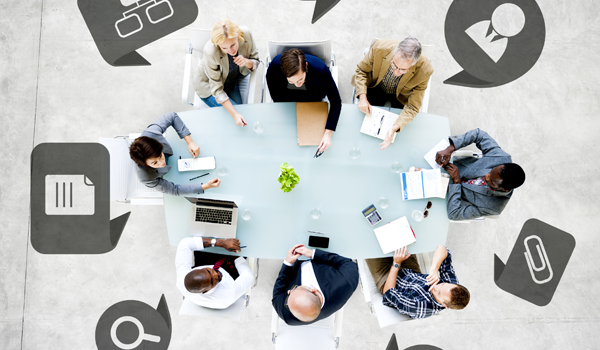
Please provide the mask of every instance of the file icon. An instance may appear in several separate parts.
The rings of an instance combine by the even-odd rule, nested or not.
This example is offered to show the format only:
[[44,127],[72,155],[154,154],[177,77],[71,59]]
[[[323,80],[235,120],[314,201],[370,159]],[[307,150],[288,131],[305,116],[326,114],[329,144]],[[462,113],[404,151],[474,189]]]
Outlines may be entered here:
[[46,175],[45,180],[45,211],[46,215],[94,215],[95,211],[95,187],[91,180],[84,175]]

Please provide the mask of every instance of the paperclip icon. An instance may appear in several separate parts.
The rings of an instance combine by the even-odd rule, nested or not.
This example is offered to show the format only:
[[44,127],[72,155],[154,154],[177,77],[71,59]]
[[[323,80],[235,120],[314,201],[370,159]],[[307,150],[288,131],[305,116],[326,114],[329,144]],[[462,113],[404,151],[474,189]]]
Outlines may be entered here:
[[[553,272],[548,258],[542,241],[539,236],[535,235],[531,235],[524,239],[524,244],[526,249],[525,256],[526,261],[533,280],[536,284],[543,284],[549,282],[553,277]],[[538,254],[540,257],[542,265],[539,267],[535,266],[529,247],[527,243],[530,239],[535,239],[540,243],[536,245]],[[549,273],[549,277],[541,281],[536,278],[534,271],[539,272],[545,269],[547,266]]]

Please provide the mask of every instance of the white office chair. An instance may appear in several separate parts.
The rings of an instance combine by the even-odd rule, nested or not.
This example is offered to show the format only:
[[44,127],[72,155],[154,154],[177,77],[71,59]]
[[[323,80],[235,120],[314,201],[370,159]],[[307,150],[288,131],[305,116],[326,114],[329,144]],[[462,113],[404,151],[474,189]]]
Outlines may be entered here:
[[[372,315],[376,316],[381,329],[382,328],[396,323],[412,320],[409,316],[400,313],[394,308],[383,305],[383,296],[377,288],[374,280],[366,263],[365,259],[357,259],[357,263],[359,271],[359,277],[361,288]],[[417,254],[417,259],[422,272],[425,271],[429,271],[431,264],[430,253],[425,253],[421,254]]]
[[[430,98],[431,82],[431,76],[428,81],[427,87],[425,91],[421,107],[419,112],[428,113],[428,107]],[[434,52],[434,45],[422,45],[422,53],[426,55],[432,63],[432,56]],[[379,38],[372,38],[370,44],[363,52],[363,58],[370,49]],[[353,90],[352,101],[353,104],[358,104],[358,99],[356,99],[356,89],[354,86]],[[391,101],[387,101],[383,107],[391,107]]]
[[138,179],[135,170],[136,165],[130,157],[129,152],[129,147],[132,141],[141,135],[132,133],[127,136],[118,136],[114,138],[100,138],[98,141],[108,149],[110,156],[110,200],[120,201],[134,205],[163,205],[163,194],[155,189],[149,188],[142,184]]
[[297,48],[301,50],[306,54],[314,55],[322,60],[329,68],[336,85],[339,86],[338,81],[338,68],[336,64],[335,55],[332,48],[332,42],[329,38],[328,40],[307,42],[284,42],[268,41],[268,48],[269,54],[266,61],[263,77],[263,94],[263,103],[273,103],[272,99],[270,95],[266,81],[266,76],[268,68],[273,58],[292,48]]
[[327,318],[311,324],[299,326],[289,326],[280,318],[274,308],[272,311],[272,321],[271,326],[272,336],[272,340],[276,350],[304,350],[308,349],[315,350],[333,350],[338,348],[341,336],[343,320],[343,307],[334,314]]
[[[467,150],[461,149],[454,152],[453,151],[452,157],[455,158],[466,157],[470,157],[481,158],[482,154],[471,150]],[[481,217],[470,220],[462,220],[458,221],[450,220],[451,223],[466,224],[468,224],[475,221],[482,221],[486,219],[490,219],[495,220],[499,218],[499,215],[491,215],[489,216]]]
[[211,309],[200,306],[187,299],[184,299],[178,315],[190,315],[208,317],[225,318],[235,320],[240,320],[242,312],[249,304],[251,290],[255,288],[258,279],[259,263],[259,258],[247,258],[248,264],[254,275],[254,281],[250,288],[239,299],[226,309]]
[[[205,45],[210,39],[212,30],[195,28],[189,28],[190,34],[190,38],[189,51],[186,55],[181,97],[183,102],[196,108],[209,108],[194,91],[194,93],[193,101],[190,101],[190,86],[192,91],[194,90],[191,83],[192,75],[192,58],[194,51],[199,55],[198,65],[199,67],[203,54],[203,49]],[[255,71],[251,73],[247,99],[248,103],[255,103],[257,81],[259,81],[258,66]],[[259,60],[260,63],[264,64],[263,60]]]

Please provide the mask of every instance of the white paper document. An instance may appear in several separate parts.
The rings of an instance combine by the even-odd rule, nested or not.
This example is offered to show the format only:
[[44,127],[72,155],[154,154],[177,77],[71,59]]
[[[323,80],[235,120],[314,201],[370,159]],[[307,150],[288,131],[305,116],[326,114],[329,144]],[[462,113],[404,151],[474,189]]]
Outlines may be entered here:
[[46,175],[45,180],[45,211],[46,215],[93,215],[95,211],[95,185],[84,175]]
[[400,218],[374,230],[374,232],[377,238],[383,253],[386,254],[394,251],[399,248],[403,247],[416,242],[416,238],[405,216]]
[[210,170],[215,169],[216,165],[215,157],[213,155],[209,157],[204,157],[181,159],[178,160],[178,169],[180,172],[187,171],[206,170]]
[[[375,107],[371,106],[372,114],[366,114],[361,127],[360,132],[380,139],[384,141],[387,131],[391,128],[398,117],[398,115],[380,108]],[[396,135],[395,133],[392,140],[392,144],[394,142]]]
[[402,196],[403,200],[420,199],[425,198],[438,197],[442,197],[442,186],[441,173],[440,169],[434,169],[432,170],[426,170],[411,172],[405,172],[400,174],[402,186]]
[[442,140],[437,144],[426,154],[425,154],[424,158],[432,168],[433,169],[439,169],[442,167],[438,164],[437,164],[435,160],[437,152],[446,149],[450,144],[447,138],[446,138]]

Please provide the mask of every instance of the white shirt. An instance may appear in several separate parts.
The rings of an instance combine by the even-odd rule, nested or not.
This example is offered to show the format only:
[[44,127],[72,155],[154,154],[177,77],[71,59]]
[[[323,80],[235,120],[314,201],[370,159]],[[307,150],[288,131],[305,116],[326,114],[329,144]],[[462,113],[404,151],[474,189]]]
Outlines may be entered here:
[[[321,294],[323,298],[321,310],[325,302],[325,297],[318,283],[311,261],[314,257],[315,251],[314,249],[310,260],[305,261],[301,263],[301,285],[307,287],[312,287],[317,289]],[[294,266],[285,260],[284,259],[284,264],[288,266]]]
[[201,237],[189,237],[181,240],[178,246],[176,257],[176,263],[177,278],[176,285],[184,297],[201,306],[216,309],[223,309],[228,307],[238,299],[249,289],[253,282],[254,276],[245,259],[241,256],[235,260],[235,265],[240,275],[235,281],[224,268],[218,269],[222,274],[222,280],[212,289],[205,293],[192,293],[187,290],[184,284],[185,277],[190,271],[205,268],[212,268],[212,265],[200,266],[192,269],[194,258],[194,250],[204,250],[203,242]]

